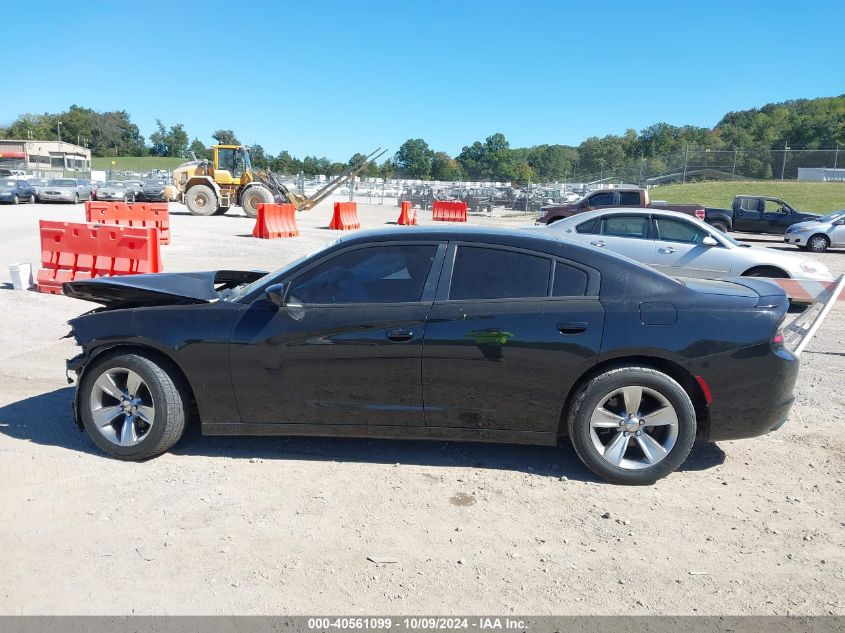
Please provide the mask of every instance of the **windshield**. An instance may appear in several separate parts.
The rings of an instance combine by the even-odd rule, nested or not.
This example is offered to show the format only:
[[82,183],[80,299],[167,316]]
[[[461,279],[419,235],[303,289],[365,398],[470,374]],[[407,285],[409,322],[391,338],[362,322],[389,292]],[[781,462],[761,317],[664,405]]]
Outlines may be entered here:
[[15,182],[11,180],[2,180],[4,181],[0,181],[0,188],[3,189],[11,189],[15,187]]
[[816,221],[824,223],[833,222],[837,220],[845,217],[845,210],[838,210],[840,211],[835,211],[827,215],[821,217]]
[[272,279],[276,278],[282,275],[287,271],[297,266],[312,257],[334,246],[340,242],[340,238],[323,246],[296,259],[282,267],[250,283],[234,288],[227,294],[222,297],[225,301],[236,301],[242,297],[248,296],[266,284]]

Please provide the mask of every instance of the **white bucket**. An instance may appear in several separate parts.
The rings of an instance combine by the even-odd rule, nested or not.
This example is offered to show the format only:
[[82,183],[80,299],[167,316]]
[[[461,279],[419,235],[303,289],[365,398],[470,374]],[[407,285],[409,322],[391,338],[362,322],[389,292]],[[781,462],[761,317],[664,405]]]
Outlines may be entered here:
[[12,279],[13,288],[16,290],[27,290],[33,287],[32,267],[30,263],[20,263],[18,264],[11,264],[9,267],[10,274]]

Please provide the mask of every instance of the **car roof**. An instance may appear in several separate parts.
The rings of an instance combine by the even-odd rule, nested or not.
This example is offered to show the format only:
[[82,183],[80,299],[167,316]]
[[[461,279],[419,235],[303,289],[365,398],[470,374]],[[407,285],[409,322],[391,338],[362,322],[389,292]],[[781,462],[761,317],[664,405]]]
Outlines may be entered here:
[[385,228],[357,231],[353,234],[343,236],[339,238],[340,243],[353,244],[359,242],[380,241],[423,240],[457,240],[480,241],[490,240],[494,242],[524,239],[529,241],[536,240],[551,245],[568,241],[553,233],[539,230],[533,227],[523,228],[473,227],[469,226],[415,226],[400,228]]

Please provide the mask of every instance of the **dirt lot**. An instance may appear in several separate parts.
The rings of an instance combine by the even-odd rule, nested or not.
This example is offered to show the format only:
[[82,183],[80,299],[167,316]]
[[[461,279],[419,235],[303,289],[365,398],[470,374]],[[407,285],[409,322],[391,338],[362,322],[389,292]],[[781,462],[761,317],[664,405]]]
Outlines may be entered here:
[[[74,425],[70,411],[72,391],[64,379],[64,360],[76,351],[66,339],[66,320],[92,307],[68,298],[12,291],[7,283],[0,291],[0,502],[0,614],[402,614],[407,613],[644,614],[845,614],[845,512],[843,508],[845,388],[845,304],[839,304],[803,357],[796,404],[786,427],[763,438],[696,447],[682,470],[651,487],[631,488],[603,484],[582,467],[569,445],[553,448],[389,441],[264,438],[204,438],[194,429],[168,454],[145,463],[124,463],[105,458]],[[162,248],[166,269],[275,268],[337,236],[326,229],[331,209],[325,204],[300,216],[301,238],[269,241],[248,238],[254,222],[240,216],[193,218],[173,208],[171,245]],[[39,260],[37,218],[82,221],[82,206],[0,207],[0,283],[9,281],[9,263]],[[395,206],[359,205],[364,228],[381,226],[399,216]],[[845,272],[845,251],[819,256],[837,273]],[[518,224],[521,219],[471,218],[471,224]],[[367,560],[381,555],[398,562],[379,564]]]

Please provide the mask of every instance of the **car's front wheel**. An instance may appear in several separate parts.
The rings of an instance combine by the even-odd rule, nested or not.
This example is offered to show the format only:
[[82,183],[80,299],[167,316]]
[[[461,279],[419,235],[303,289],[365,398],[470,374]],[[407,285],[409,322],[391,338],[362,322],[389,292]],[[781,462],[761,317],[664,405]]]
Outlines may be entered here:
[[634,485],[650,484],[676,470],[687,458],[696,438],[696,415],[690,396],[679,383],[666,374],[648,367],[623,366],[608,370],[583,384],[575,396],[568,417],[568,429],[571,442],[584,464],[596,474],[613,483]]
[[813,235],[807,242],[806,250],[813,252],[820,253],[826,251],[830,245],[827,237],[823,235]]
[[187,417],[187,397],[173,370],[138,354],[123,353],[109,355],[97,361],[83,373],[78,392],[77,404],[84,427],[95,444],[106,453],[123,460],[141,460],[161,454],[173,446],[182,435]]
[[35,204],[36,200],[36,198],[34,194],[30,194],[29,199],[29,203],[31,204]]

